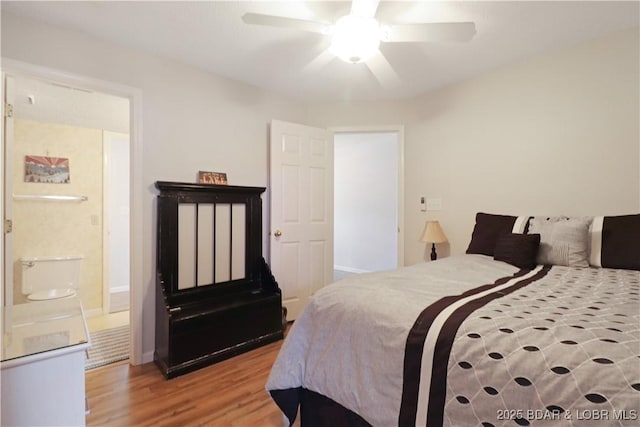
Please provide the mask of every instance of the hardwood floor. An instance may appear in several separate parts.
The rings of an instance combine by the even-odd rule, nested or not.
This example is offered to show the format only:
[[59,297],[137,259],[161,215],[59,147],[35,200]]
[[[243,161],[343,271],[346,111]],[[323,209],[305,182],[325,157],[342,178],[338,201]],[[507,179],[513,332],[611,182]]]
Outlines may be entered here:
[[86,418],[88,426],[239,426],[281,427],[285,425],[281,413],[264,388],[271,367],[282,344],[278,341],[194,372],[166,381],[156,366],[152,363],[134,367],[124,362],[86,372],[86,391],[91,412]]

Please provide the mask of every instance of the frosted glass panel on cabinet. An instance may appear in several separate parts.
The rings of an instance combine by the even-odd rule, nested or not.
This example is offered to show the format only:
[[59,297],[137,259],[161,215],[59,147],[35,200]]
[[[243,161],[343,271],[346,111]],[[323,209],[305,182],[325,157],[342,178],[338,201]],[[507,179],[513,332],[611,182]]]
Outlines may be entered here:
[[178,204],[178,211],[178,289],[187,289],[195,286],[196,268],[195,252],[196,246],[196,204]]
[[229,281],[231,277],[230,266],[231,244],[231,204],[217,204],[215,209],[216,213],[215,218],[215,227],[216,231],[215,238],[215,283]]
[[197,286],[208,285],[214,283],[214,271],[213,267],[214,253],[214,234],[213,230],[214,222],[214,204],[198,204],[198,238],[197,242],[198,246],[197,275]]
[[178,205],[178,221],[179,231],[178,254],[178,289],[185,289],[246,278],[246,223],[247,209],[245,204],[241,203],[212,203],[190,204],[183,203]]
[[245,253],[246,226],[245,222],[246,214],[246,206],[243,204],[232,204],[232,221],[233,225],[232,236],[232,249],[231,253],[232,257],[231,266],[231,279],[233,280],[245,278]]

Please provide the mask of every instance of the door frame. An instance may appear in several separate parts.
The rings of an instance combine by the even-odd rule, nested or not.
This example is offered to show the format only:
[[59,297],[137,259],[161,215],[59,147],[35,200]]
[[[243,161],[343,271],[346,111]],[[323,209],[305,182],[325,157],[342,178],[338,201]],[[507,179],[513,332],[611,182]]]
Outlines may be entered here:
[[[113,140],[117,138],[126,136],[128,139],[127,145],[130,145],[129,136],[118,132],[103,130],[102,134],[103,148],[103,218],[106,218],[103,222],[103,272],[102,277],[103,281],[102,298],[102,314],[111,314],[113,306],[111,299],[112,289],[112,269],[114,262],[111,258],[111,249],[113,245],[112,235],[113,233],[112,208],[113,202],[110,191],[112,184],[113,175],[112,166],[114,161],[113,154]],[[129,293],[130,291],[130,282],[129,284]]]
[[[5,234],[5,219],[13,218],[11,205],[4,205],[5,190],[12,187],[13,183],[13,167],[12,162],[6,162],[5,159],[13,159],[13,139],[14,126],[13,119],[9,120],[4,116],[7,114],[6,107],[9,102],[14,102],[15,88],[14,78],[3,71],[2,74],[2,82],[0,87],[2,118],[0,126],[0,132],[3,142],[0,152],[0,176],[3,182],[0,185],[0,214],[2,217],[2,234],[3,240],[0,244],[0,264],[9,266],[10,267],[0,269],[1,282],[6,284],[0,293],[0,307],[3,311],[3,315],[0,317],[3,327],[0,333],[4,333],[10,331],[12,322],[12,314],[10,310],[10,306],[6,305],[6,301],[10,299],[13,301],[13,293],[14,289],[13,280],[14,275],[12,262],[6,262],[11,258],[12,252],[13,236],[9,233]],[[10,144],[3,143],[8,139],[10,139]],[[11,283],[11,286],[6,286],[7,283]]]
[[397,204],[398,227],[397,244],[397,266],[400,267],[404,266],[405,253],[404,248],[404,232],[405,228],[404,219],[404,170],[405,166],[404,149],[404,125],[366,125],[362,126],[349,126],[329,127],[328,130],[333,133],[335,145],[335,133],[396,133],[398,140],[398,187],[397,191],[398,197]]
[[[18,75],[104,93],[124,98],[129,99],[130,129],[130,280],[130,363],[136,365],[143,363],[142,323],[143,293],[143,203],[142,156],[143,150],[142,127],[142,90],[137,88],[45,67],[6,58],[2,58],[2,72],[8,75]],[[0,198],[0,211],[4,211],[4,200],[9,195],[3,194]],[[4,174],[4,159],[0,164],[0,175]],[[6,267],[2,258],[3,273]],[[2,96],[4,100],[4,86]]]

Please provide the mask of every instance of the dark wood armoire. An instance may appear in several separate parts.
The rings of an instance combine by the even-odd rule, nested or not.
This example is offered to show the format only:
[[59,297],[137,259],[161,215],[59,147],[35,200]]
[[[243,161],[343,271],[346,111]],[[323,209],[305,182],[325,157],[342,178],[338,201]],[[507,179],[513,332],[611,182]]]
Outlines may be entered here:
[[159,191],[157,198],[156,319],[154,360],[167,379],[183,374],[273,341],[283,338],[283,321],[280,289],[262,255],[262,194],[266,188],[235,186],[165,182],[157,181],[156,187]]

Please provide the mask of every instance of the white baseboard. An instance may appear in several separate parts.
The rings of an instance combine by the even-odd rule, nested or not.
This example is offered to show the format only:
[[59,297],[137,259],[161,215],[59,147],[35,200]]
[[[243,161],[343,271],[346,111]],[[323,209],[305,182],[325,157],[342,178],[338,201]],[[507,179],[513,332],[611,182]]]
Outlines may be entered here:
[[110,299],[110,312],[113,313],[121,311],[129,310],[130,296],[129,289],[125,287],[123,291],[119,291],[115,292],[112,290],[109,297]]
[[154,361],[154,351],[150,351],[150,352],[143,353],[142,362],[142,364],[149,363]]
[[368,273],[371,271],[356,268],[343,266],[335,265],[333,266],[334,270],[336,270],[351,273],[360,274],[364,273]]

